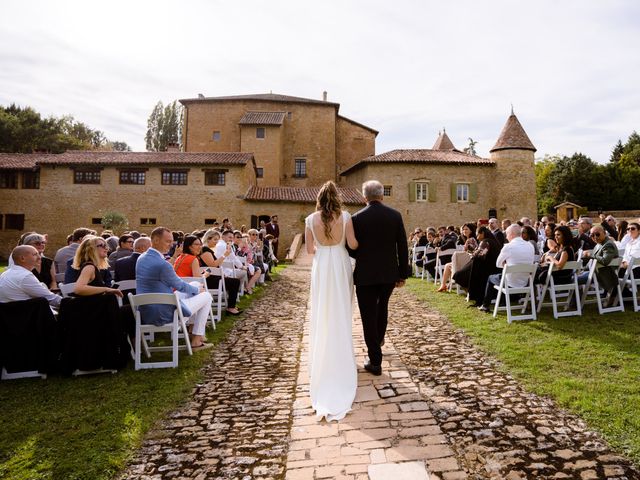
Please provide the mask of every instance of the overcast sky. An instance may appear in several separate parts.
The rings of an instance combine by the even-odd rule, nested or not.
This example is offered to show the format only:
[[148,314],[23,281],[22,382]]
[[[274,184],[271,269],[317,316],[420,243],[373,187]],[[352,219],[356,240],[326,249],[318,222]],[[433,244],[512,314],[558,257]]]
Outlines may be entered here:
[[397,148],[431,148],[442,127],[461,150],[472,136],[481,155],[487,156],[510,112],[511,104],[538,151],[536,155],[584,153],[599,162],[607,161],[614,144],[640,128],[640,4],[637,0],[601,0],[520,2],[511,0],[417,1],[249,1],[37,0],[2,0],[0,20],[0,106],[12,103],[32,107],[46,115],[70,114],[114,140],[126,141],[135,150],[143,150],[147,117],[158,100],[166,102],[181,98],[261,93],[276,93],[320,99],[326,89],[330,101],[340,103],[341,114],[380,131],[375,149],[379,153]]

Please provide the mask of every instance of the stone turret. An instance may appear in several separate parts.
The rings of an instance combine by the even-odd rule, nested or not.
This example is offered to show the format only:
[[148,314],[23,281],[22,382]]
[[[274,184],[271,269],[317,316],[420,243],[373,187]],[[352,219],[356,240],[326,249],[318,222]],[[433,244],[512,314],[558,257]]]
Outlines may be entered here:
[[490,152],[490,158],[496,162],[496,182],[494,188],[494,202],[499,218],[508,218],[514,221],[524,216],[537,219],[536,184],[535,180],[534,157],[536,150],[517,117],[512,111],[497,140]]
[[452,142],[446,133],[444,129],[438,136],[432,150],[449,150],[458,151],[454,146]]

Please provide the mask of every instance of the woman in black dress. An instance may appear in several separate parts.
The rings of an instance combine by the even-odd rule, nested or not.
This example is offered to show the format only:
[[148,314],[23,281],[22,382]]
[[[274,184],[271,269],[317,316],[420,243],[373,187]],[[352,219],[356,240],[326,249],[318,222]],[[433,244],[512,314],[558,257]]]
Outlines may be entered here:
[[[575,261],[575,254],[574,245],[575,241],[570,229],[568,226],[557,226],[554,231],[554,238],[557,245],[557,250],[555,253],[549,252],[544,256],[536,273],[535,279],[535,283],[540,284],[544,284],[547,278],[549,266],[552,262],[559,269],[563,268],[567,261]],[[555,271],[552,273],[555,284],[565,284],[570,282],[572,277],[572,271]]]
[[108,271],[108,247],[106,241],[101,237],[90,235],[84,238],[73,259],[72,268],[79,271],[79,276],[76,282],[74,293],[79,296],[88,296],[102,294],[113,294],[119,297],[123,296],[122,291],[110,287],[110,281],[105,279],[103,272]]
[[496,263],[501,247],[487,226],[483,225],[478,228],[476,234],[476,238],[479,243],[478,247],[473,253],[472,260],[462,268],[455,273],[453,279],[462,287],[468,290],[469,300],[479,305],[483,300],[488,276],[499,271]]

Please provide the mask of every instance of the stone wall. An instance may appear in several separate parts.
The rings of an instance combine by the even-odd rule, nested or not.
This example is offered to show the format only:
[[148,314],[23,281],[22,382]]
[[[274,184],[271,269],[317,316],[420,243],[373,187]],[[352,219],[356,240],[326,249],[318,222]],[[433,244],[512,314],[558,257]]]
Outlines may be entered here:
[[494,205],[500,219],[508,218],[513,221],[525,216],[533,219],[537,217],[536,185],[534,163],[534,152],[526,150],[519,150],[511,149],[492,152],[490,158],[496,162],[494,185],[495,193]]
[[[336,123],[336,167],[338,174],[364,158],[375,155],[375,144],[376,134],[370,130],[362,127],[339,116]],[[343,177],[338,176],[339,181],[343,181]]]
[[[344,183],[359,189],[364,181],[374,179],[381,181],[384,185],[391,187],[391,195],[384,198],[384,202],[402,213],[407,231],[411,230],[418,226],[422,227],[454,224],[458,226],[467,221],[475,221],[479,218],[487,218],[488,210],[494,207],[494,188],[495,166],[471,166],[427,164],[409,164],[371,163],[348,175]],[[475,202],[460,203],[451,201],[450,183],[464,183],[475,184],[477,193]],[[431,193],[427,202],[410,201],[409,186],[410,182],[428,182]]]
[[[150,167],[147,172],[145,185],[120,185],[118,168],[108,166],[102,170],[100,185],[78,185],[73,183],[73,171],[69,166],[42,167],[40,173],[40,189],[30,190],[17,189],[0,191],[1,213],[25,214],[24,231],[35,231],[49,234],[48,255],[54,255],[56,250],[65,244],[66,236],[78,227],[87,227],[102,231],[100,224],[92,224],[92,218],[101,218],[106,211],[119,211],[129,219],[129,228],[148,233],[156,226],[163,225],[175,230],[192,231],[198,228],[206,228],[205,218],[214,218],[219,221],[228,216],[235,225],[250,224],[251,214],[242,197],[255,180],[253,164],[245,166],[239,165],[211,166],[205,167],[227,169],[225,186],[204,185],[204,166],[189,166],[188,186],[169,186],[161,184],[161,171],[159,167]],[[6,259],[23,232],[14,230],[0,230],[0,257]],[[141,218],[156,218],[156,225],[141,225]]]

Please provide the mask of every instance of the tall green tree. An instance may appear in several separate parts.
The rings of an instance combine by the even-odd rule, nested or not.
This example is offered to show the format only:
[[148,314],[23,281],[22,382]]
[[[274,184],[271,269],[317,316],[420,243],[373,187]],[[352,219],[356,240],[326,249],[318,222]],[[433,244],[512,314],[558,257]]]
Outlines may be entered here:
[[145,139],[146,147],[148,151],[166,151],[169,144],[181,144],[182,130],[182,123],[183,107],[176,101],[164,106],[160,100],[155,106],[148,118]]
[[108,141],[101,131],[93,129],[69,116],[43,118],[37,111],[30,107],[20,107],[13,104],[7,107],[0,106],[0,152],[13,153],[29,153],[38,152],[61,153],[67,150],[79,150],[102,149],[107,145]]

